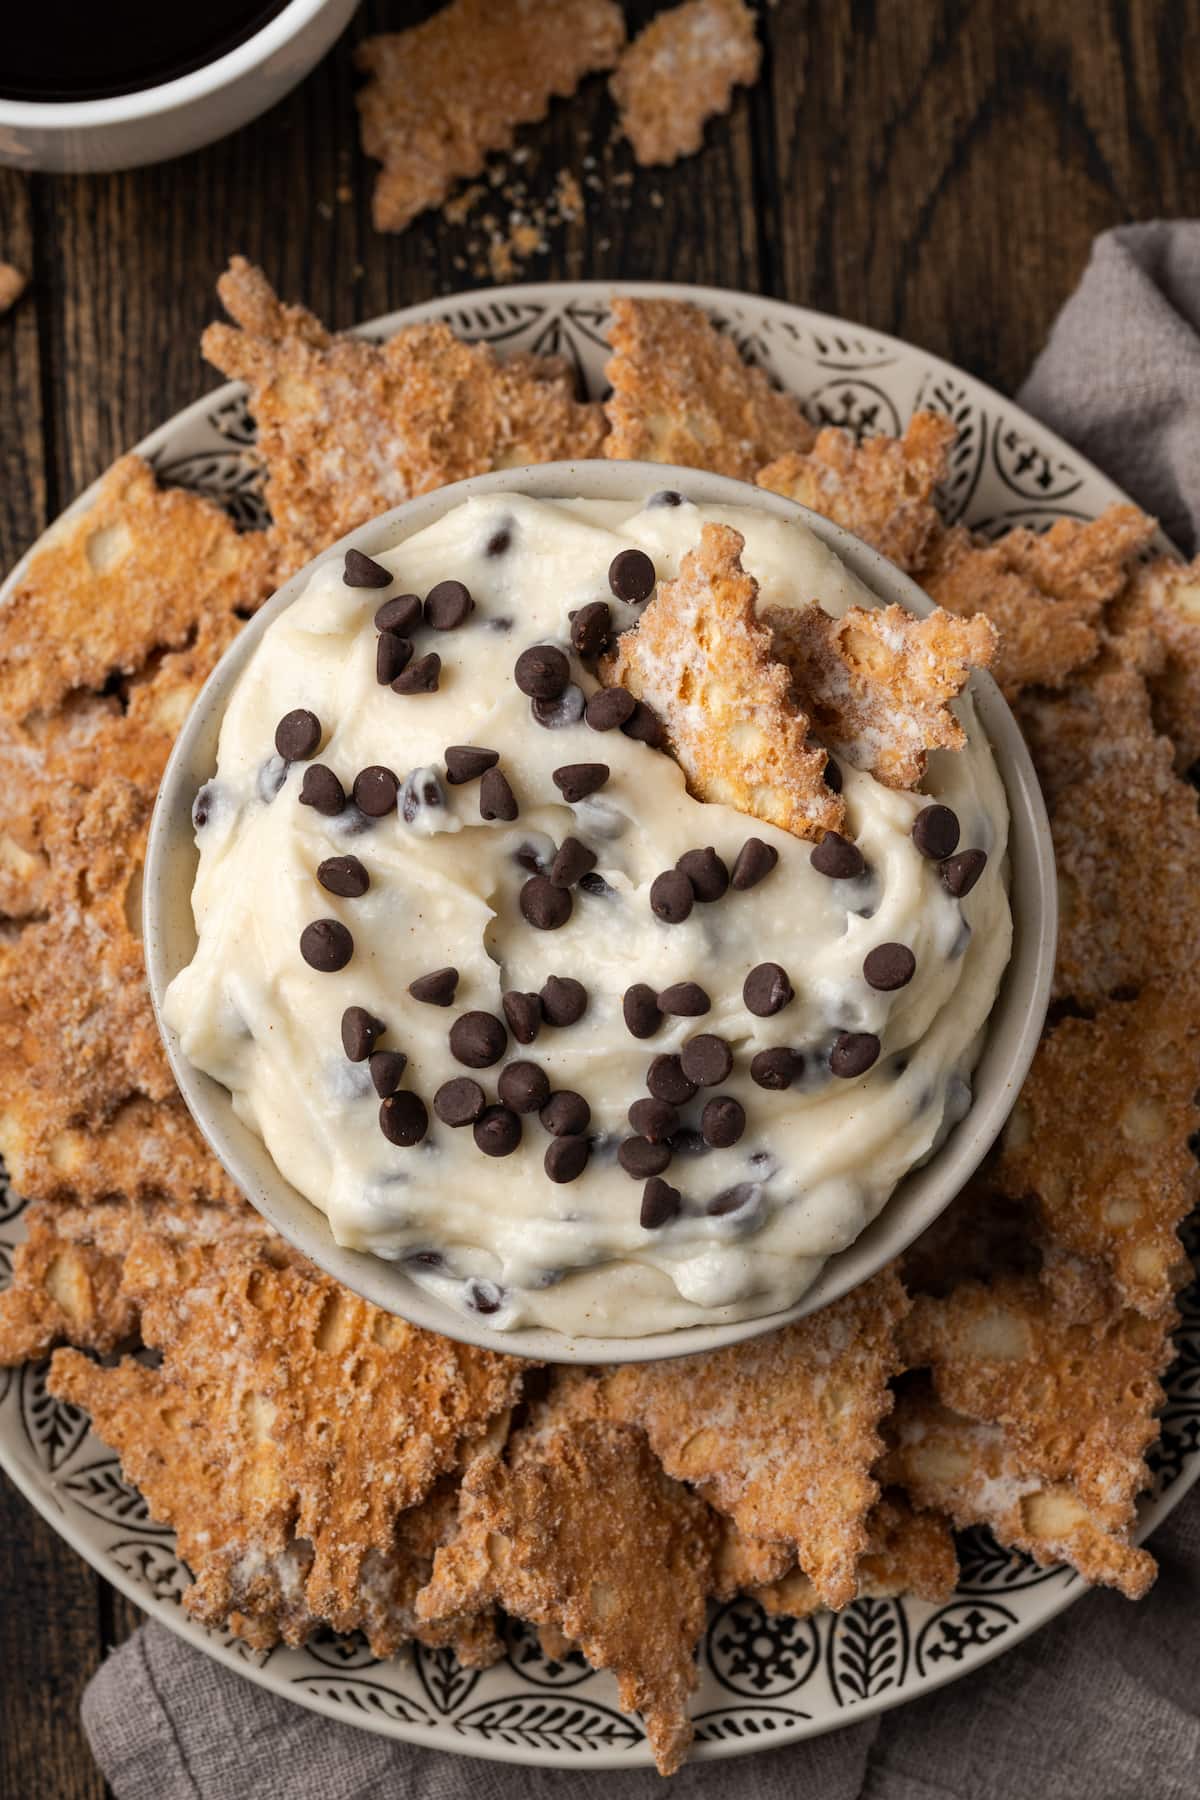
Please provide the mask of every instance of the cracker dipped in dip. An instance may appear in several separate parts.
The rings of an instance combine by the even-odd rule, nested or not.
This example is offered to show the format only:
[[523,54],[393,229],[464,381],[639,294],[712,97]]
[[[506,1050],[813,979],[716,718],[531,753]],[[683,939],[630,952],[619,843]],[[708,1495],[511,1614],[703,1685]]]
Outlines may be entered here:
[[216,772],[197,797],[196,955],[170,986],[164,1011],[190,1060],[224,1085],[287,1179],[326,1214],[338,1243],[401,1260],[416,1282],[492,1325],[622,1337],[760,1315],[791,1305],[970,1107],[970,1076],[1011,947],[1005,791],[963,683],[992,650],[988,624],[886,610],[808,529],[747,508],[698,507],[664,492],[631,515],[626,504],[492,495],[467,501],[387,554],[331,556],[263,636],[225,711]]

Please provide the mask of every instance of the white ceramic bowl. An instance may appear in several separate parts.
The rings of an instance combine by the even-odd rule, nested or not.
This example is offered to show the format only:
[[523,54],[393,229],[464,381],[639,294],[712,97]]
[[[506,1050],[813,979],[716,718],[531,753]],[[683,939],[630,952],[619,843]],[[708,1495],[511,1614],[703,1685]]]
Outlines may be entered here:
[[59,173],[90,173],[130,168],[185,154],[232,132],[270,108],[306,76],[342,32],[359,0],[290,0],[259,31],[219,58],[174,80],[130,93],[76,102],[28,102],[0,97],[0,165]]
[[[261,1139],[237,1118],[227,1090],[187,1061],[160,1008],[167,985],[195,954],[196,938],[190,899],[198,859],[190,813],[197,790],[214,774],[221,721],[233,687],[271,623],[298,597],[315,563],[293,576],[255,616],[216,667],[190,713],[167,765],[150,829],[143,900],[146,959],[151,995],[175,1078],[203,1134],[232,1177],[271,1224],[315,1263],[377,1305],[448,1336],[531,1358],[560,1362],[638,1361],[707,1350],[762,1334],[826,1305],[865,1280],[906,1247],[946,1206],[978,1165],[1007,1118],[1035,1051],[1049,997],[1057,924],[1053,851],[1041,792],[1019,729],[992,678],[976,673],[971,684],[979,716],[994,750],[1011,812],[1010,858],[1015,942],[973,1080],[973,1105],[930,1161],[903,1180],[877,1217],[851,1246],[831,1257],[812,1287],[788,1310],[730,1324],[691,1327],[635,1338],[572,1337],[542,1327],[500,1332],[457,1311],[417,1286],[398,1263],[336,1245],[324,1215],[283,1179]],[[809,525],[880,598],[924,615],[932,604],[910,579],[849,533],[781,496],[696,470],[641,463],[599,460],[545,465],[484,475],[420,496],[357,529],[315,561],[338,558],[351,543],[368,554],[385,552],[474,495],[513,490],[538,497],[606,498],[636,504],[667,485],[702,503],[749,506]]]

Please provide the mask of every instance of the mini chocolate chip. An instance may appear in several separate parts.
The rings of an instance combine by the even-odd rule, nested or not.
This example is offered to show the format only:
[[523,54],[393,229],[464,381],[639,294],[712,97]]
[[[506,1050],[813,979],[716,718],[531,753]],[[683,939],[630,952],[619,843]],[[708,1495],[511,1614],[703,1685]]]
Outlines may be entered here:
[[405,1072],[408,1059],[404,1053],[393,1050],[376,1050],[371,1053],[369,1060],[370,1077],[379,1097],[387,1097],[397,1090]]
[[545,876],[537,875],[530,878],[522,887],[519,897],[520,910],[527,921],[537,929],[546,930],[557,929],[567,922],[574,907],[569,889],[556,886]]
[[779,1091],[789,1088],[800,1075],[803,1069],[803,1058],[800,1053],[790,1048],[780,1046],[765,1049],[756,1053],[751,1062],[750,1073],[754,1082],[765,1089]]
[[746,1122],[745,1110],[738,1100],[729,1096],[719,1096],[708,1101],[704,1106],[701,1117],[701,1132],[706,1143],[715,1149],[727,1148],[737,1143],[744,1133]]
[[729,872],[724,862],[712,846],[685,852],[677,861],[676,868],[689,879],[696,899],[704,904],[720,900],[725,894],[730,884]]
[[594,872],[586,872],[578,878],[578,885],[582,891],[595,896],[607,898],[615,898],[616,890],[607,883],[602,876]]
[[743,987],[743,1003],[754,1016],[766,1018],[775,1015],[788,1005],[795,995],[785,970],[777,963],[763,963],[752,969],[746,977]]
[[626,990],[623,997],[623,1015],[627,1028],[635,1038],[645,1039],[654,1035],[661,1025],[662,1017],[655,992],[646,983],[636,983]]
[[571,620],[571,642],[577,653],[588,658],[598,658],[607,647],[611,636],[611,609],[607,602],[595,601],[579,609]]
[[865,1032],[842,1033],[835,1041],[831,1049],[829,1066],[832,1074],[844,1078],[854,1078],[866,1072],[876,1061],[880,1052],[880,1041],[876,1035]]
[[679,1116],[675,1107],[669,1103],[652,1097],[643,1097],[633,1102],[628,1110],[629,1123],[637,1134],[653,1143],[666,1141],[679,1128]]
[[284,715],[277,725],[274,738],[275,747],[279,755],[289,762],[307,760],[315,753],[319,745],[322,733],[320,721],[315,714],[306,709],[295,709]]
[[590,1144],[586,1137],[580,1135],[555,1137],[547,1147],[543,1163],[545,1174],[551,1181],[560,1184],[572,1181],[582,1174],[590,1155]]
[[497,558],[507,553],[512,543],[512,529],[508,526],[501,526],[489,538],[485,547],[485,554],[490,558]]
[[884,943],[873,948],[864,959],[863,968],[864,978],[871,987],[881,991],[890,992],[906,986],[914,976],[916,966],[914,954],[909,947],[899,943]]
[[321,815],[332,817],[342,812],[346,805],[346,795],[341,783],[335,773],[324,764],[312,764],[305,770],[299,795],[300,803],[311,807]]
[[675,868],[659,874],[650,885],[650,906],[656,917],[669,924],[679,924],[689,918],[694,902],[694,894],[688,877]]
[[706,1206],[705,1211],[710,1216],[726,1216],[741,1210],[754,1202],[758,1197],[760,1191],[756,1183],[748,1182],[735,1185],[714,1197]]
[[660,748],[664,741],[664,732],[658,716],[646,702],[638,699],[630,716],[622,722],[620,728],[627,737],[644,743],[653,748]]
[[522,868],[531,873],[547,873],[547,857],[535,844],[529,842],[521,844],[513,854],[514,861]]
[[653,1059],[647,1072],[646,1085],[651,1095],[676,1107],[683,1105],[693,1098],[697,1090],[697,1084],[685,1074],[680,1056],[675,1054],[661,1054]]
[[582,689],[576,683],[569,683],[561,695],[555,700],[536,698],[531,701],[531,713],[535,722],[546,729],[561,729],[570,727],[580,722],[584,715],[585,701]]
[[609,779],[610,770],[608,765],[601,763],[580,763],[562,766],[552,772],[552,780],[568,804],[575,804],[601,789]]
[[589,847],[573,836],[567,836],[556,854],[549,873],[549,879],[556,886],[568,888],[585,876],[594,868],[597,860],[596,853]]
[[520,1117],[506,1106],[492,1105],[487,1107],[473,1125],[473,1136],[477,1148],[488,1156],[502,1157],[512,1154],[521,1143],[522,1129]]
[[322,972],[336,972],[347,965],[353,954],[353,939],[348,929],[335,919],[319,919],[308,924],[300,935],[300,949],[303,959],[313,968]]
[[570,668],[566,655],[555,646],[543,644],[529,647],[520,654],[514,666],[514,677],[517,687],[530,698],[551,700],[556,699],[563,693],[569,680]]
[[462,582],[455,580],[445,580],[436,584],[425,597],[423,613],[426,624],[436,630],[445,631],[455,629],[463,625],[474,609],[474,600],[469,590]]
[[634,714],[637,704],[635,697],[622,687],[600,688],[588,698],[585,707],[585,719],[589,727],[600,732],[607,731],[623,726]]
[[813,847],[810,857],[812,867],[827,878],[838,880],[853,879],[862,875],[866,866],[864,857],[859,847],[837,831],[827,831],[821,841]]
[[451,1005],[455,997],[459,976],[457,968],[449,966],[431,972],[415,979],[408,985],[408,992],[415,999],[423,1003],[446,1007]]
[[680,1129],[673,1133],[669,1141],[674,1155],[684,1155],[691,1156],[708,1155],[710,1148],[705,1142],[701,1133],[697,1130],[689,1127]]
[[674,984],[658,994],[658,1006],[662,1013],[686,1017],[699,1017],[711,1010],[711,1002],[708,994],[697,982],[685,981]]
[[536,1039],[542,1020],[540,999],[537,994],[512,990],[502,995],[502,1008],[512,1035],[519,1044],[528,1045]]
[[467,1303],[474,1310],[485,1315],[493,1314],[500,1309],[503,1299],[503,1292],[490,1283],[477,1281],[470,1284],[467,1295]]
[[911,831],[913,842],[920,853],[931,860],[940,862],[954,852],[959,842],[960,826],[957,816],[951,808],[941,804],[930,804],[916,814]]
[[405,779],[399,799],[399,809],[401,816],[406,823],[413,824],[421,814],[444,807],[445,797],[436,772],[431,766],[411,771]]
[[486,821],[498,820],[510,823],[519,816],[519,808],[509,782],[499,766],[486,769],[481,779],[479,797],[480,817]]
[[678,507],[685,503],[683,495],[675,490],[658,490],[647,502],[647,507]]
[[387,569],[352,546],[345,552],[343,580],[344,584],[353,588],[382,588],[390,584],[393,578]]
[[733,1064],[732,1052],[727,1040],[712,1033],[702,1033],[688,1040],[681,1049],[680,1060],[684,1075],[698,1087],[715,1086],[727,1079]]
[[487,1102],[482,1086],[469,1077],[455,1077],[443,1083],[435,1093],[433,1103],[435,1113],[442,1122],[454,1128],[460,1128],[473,1123],[480,1117]]
[[590,1108],[587,1101],[574,1090],[560,1090],[551,1094],[550,1098],[540,1112],[540,1123],[552,1135],[558,1137],[575,1136],[586,1130],[591,1118]]
[[499,752],[489,749],[466,745],[448,746],[444,753],[444,758],[448,782],[452,785],[460,785],[476,780],[499,762]]
[[755,837],[751,837],[743,845],[736,858],[730,878],[731,886],[737,891],[745,891],[755,886],[774,869],[778,861],[778,852],[776,848]]
[[319,883],[328,891],[340,897],[351,898],[361,898],[370,888],[370,877],[364,864],[355,856],[349,855],[324,859],[317,867],[316,874]]
[[971,891],[981,876],[988,860],[984,850],[972,848],[947,858],[939,863],[939,875],[947,891],[955,898],[963,898]]
[[372,1051],[375,1041],[386,1029],[385,1024],[363,1007],[355,1005],[344,1010],[341,1022],[341,1040],[345,1054],[350,1061],[355,1063],[365,1061]]
[[503,1056],[507,1043],[507,1032],[504,1023],[494,1015],[480,1010],[473,1010],[461,1014],[454,1022],[449,1031],[449,1046],[456,1060],[472,1068],[483,1068],[493,1065]]
[[671,1149],[666,1143],[653,1143],[640,1135],[623,1139],[618,1150],[618,1160],[623,1170],[633,1178],[642,1179],[660,1174],[669,1166],[671,1159]]
[[832,792],[839,795],[843,792],[844,784],[844,776],[840,765],[828,755],[823,773],[824,784]]
[[543,1069],[533,1062],[517,1060],[508,1064],[500,1074],[497,1089],[500,1100],[518,1114],[539,1112],[549,1099],[551,1090],[549,1080]]
[[630,548],[618,552],[609,566],[608,581],[613,594],[622,601],[640,603],[648,599],[654,588],[656,573],[652,560],[644,551]]
[[389,598],[375,611],[374,625],[380,632],[391,632],[405,638],[410,638],[420,624],[422,616],[421,602],[417,594],[407,593]]
[[425,1136],[428,1129],[428,1114],[424,1103],[418,1095],[409,1091],[392,1094],[382,1100],[379,1110],[380,1127],[385,1137],[392,1143],[402,1147],[410,1147],[420,1142]]
[[539,992],[543,1015],[548,1024],[558,1027],[566,1027],[577,1023],[583,1016],[587,1008],[588,997],[586,988],[575,978],[550,975]]
[[361,812],[372,818],[382,817],[394,810],[400,785],[397,776],[384,765],[371,765],[360,771],[355,777],[352,788],[352,797]]
[[256,781],[256,791],[260,799],[266,804],[270,804],[278,794],[286,782],[289,770],[289,763],[277,754],[272,754],[260,767]]
[[381,633],[376,643],[376,680],[379,685],[390,686],[408,666],[413,654],[413,645],[408,638],[390,631]]
[[406,695],[438,691],[442,659],[435,653],[428,653],[411,662],[391,684],[393,692]]
[[681,1192],[657,1176],[647,1181],[643,1190],[640,1215],[640,1226],[646,1230],[659,1229],[677,1217],[681,1206]]

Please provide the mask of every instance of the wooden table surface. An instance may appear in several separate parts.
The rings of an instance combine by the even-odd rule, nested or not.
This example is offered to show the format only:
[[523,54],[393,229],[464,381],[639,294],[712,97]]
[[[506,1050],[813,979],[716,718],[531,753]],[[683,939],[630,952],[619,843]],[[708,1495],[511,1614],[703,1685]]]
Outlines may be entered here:
[[[587,216],[553,232],[550,250],[526,264],[527,277],[688,279],[788,298],[891,332],[940,353],[1005,390],[1017,385],[1085,264],[1093,234],[1124,220],[1200,212],[1200,88],[1184,79],[1184,44],[1200,42],[1200,0],[977,0],[780,0],[763,10],[764,70],[758,86],[710,130],[702,156],[587,196]],[[370,168],[356,146],[351,47],[362,34],[407,23],[430,8],[369,0],[336,50],[287,101],[227,141],[165,166],[101,178],[25,178],[0,170],[0,256],[31,273],[31,290],[0,326],[0,560],[6,568],[58,511],[128,445],[220,379],[198,359],[197,338],[214,311],[213,282],[232,251],[261,263],[284,296],[302,299],[337,327],[473,283],[465,228],[428,215],[398,238],[374,234],[369,219]],[[5,1800],[93,1800],[107,1792],[78,1725],[78,1695],[105,1652],[133,1629],[138,1613],[60,1541],[0,1478],[0,1795]],[[626,149],[607,150],[613,113],[599,79],[524,136],[532,189],[547,194],[559,166],[631,168]],[[655,9],[629,5],[633,21]]]

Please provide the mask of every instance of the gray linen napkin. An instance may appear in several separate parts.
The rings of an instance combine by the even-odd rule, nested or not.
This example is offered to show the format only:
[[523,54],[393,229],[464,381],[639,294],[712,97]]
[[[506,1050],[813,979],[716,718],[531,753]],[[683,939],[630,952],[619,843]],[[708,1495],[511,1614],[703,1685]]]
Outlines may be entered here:
[[[971,1677],[874,1720],[742,1762],[689,1765],[671,1783],[671,1800],[713,1800],[733,1792],[773,1800],[801,1793],[820,1800],[1196,1800],[1200,1771],[1200,1491],[1187,1499],[1154,1538],[1162,1573],[1149,1598],[1135,1607],[1112,1593],[1089,1594],[1060,1619]],[[546,1800],[570,1782],[572,1800],[640,1800],[666,1792],[654,1772],[600,1773],[525,1770],[404,1746],[325,1719],[273,1696],[149,1622],[107,1660],[84,1693],[83,1722],[99,1764],[119,1800],[372,1800],[391,1791],[415,1800]],[[1064,308],[1019,400],[1093,459],[1160,519],[1173,540],[1190,550],[1200,530],[1200,222],[1129,226],[1099,237],[1080,287]]]

